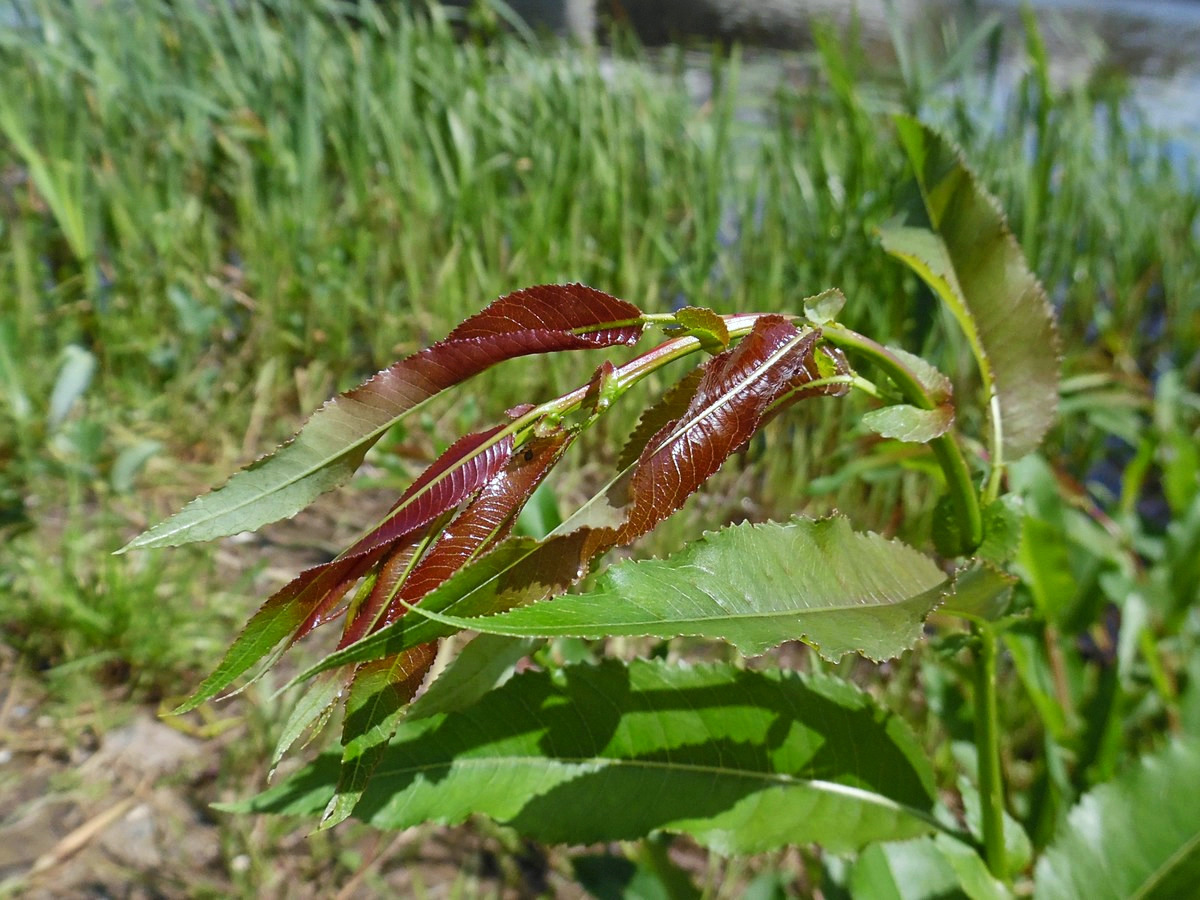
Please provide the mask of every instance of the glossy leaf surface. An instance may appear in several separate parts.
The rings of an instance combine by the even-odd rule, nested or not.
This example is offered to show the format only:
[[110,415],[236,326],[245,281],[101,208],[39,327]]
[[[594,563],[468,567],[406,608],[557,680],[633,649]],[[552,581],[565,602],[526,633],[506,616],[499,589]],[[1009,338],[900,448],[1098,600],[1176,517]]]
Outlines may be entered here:
[[[398,597],[384,613],[383,624],[400,615],[408,608],[404,603],[415,603],[482,551],[505,537],[529,496],[561,456],[573,437],[569,431],[559,430],[533,440],[500,471],[485,486],[451,524],[398,589]],[[415,694],[434,661],[437,642],[429,641],[407,648],[387,658],[358,667],[347,697],[343,733],[343,768],[336,795],[326,813],[329,826],[347,817],[365,786],[404,709]]]
[[541,285],[506,295],[461,324],[445,339],[385,369],[360,386],[324,404],[289,443],[233,476],[225,485],[191,502],[180,512],[134,539],[126,548],[175,546],[251,530],[296,513],[324,492],[346,481],[361,463],[368,449],[398,420],[441,391],[505,360],[531,354],[635,343],[641,334],[640,310],[630,304],[583,285]]
[[[818,374],[813,350],[818,335],[812,331],[801,332],[778,316],[765,316],[756,323],[752,332],[736,347],[709,360],[683,413],[666,424],[648,440],[632,470],[626,471],[545,541],[513,540],[466,567],[422,599],[421,609],[458,616],[488,615],[559,594],[586,575],[594,559],[611,548],[638,539],[679,507],[725,460],[754,434],[768,411],[780,398],[799,396],[799,388]],[[355,644],[337,652],[300,677],[349,662],[362,662],[390,655],[454,630],[412,612]]]

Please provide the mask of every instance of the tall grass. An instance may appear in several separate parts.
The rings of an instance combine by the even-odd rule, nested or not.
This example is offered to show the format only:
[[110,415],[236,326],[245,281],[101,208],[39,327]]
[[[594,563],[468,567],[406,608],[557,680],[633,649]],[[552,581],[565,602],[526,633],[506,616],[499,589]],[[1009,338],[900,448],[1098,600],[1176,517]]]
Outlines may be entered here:
[[[853,41],[821,31],[806,80],[756,99],[761,115],[745,116],[738,55],[711,60],[712,96],[693,101],[680,55],[649,62],[640,51],[535,45],[520,39],[464,40],[440,14],[416,16],[374,3],[123,4],[46,1],[28,25],[0,35],[0,306],[4,312],[0,446],[10,517],[33,522],[67,496],[120,508],[129,519],[152,517],[282,438],[325,396],[442,334],[497,295],[527,284],[578,279],[655,310],[683,302],[733,310],[798,310],[802,298],[834,285],[848,293],[847,322],[873,335],[929,354],[960,376],[962,347],[928,295],[878,248],[874,228],[912,207],[911,179],[885,114],[915,108],[950,127],[1006,206],[1061,313],[1070,371],[1149,379],[1163,366],[1179,368],[1193,387],[1200,376],[1200,262],[1194,252],[1200,200],[1115,93],[1102,83],[1055,92],[1031,39],[1029,73],[992,117],[980,118],[977,92],[944,90],[948,71],[970,82],[969,54],[932,79],[907,56],[902,80],[874,69]],[[775,514],[836,504],[886,528],[899,504],[928,505],[921,460],[888,448],[867,456],[843,404],[813,404],[756,447],[706,515]],[[511,403],[544,396],[549,383],[583,377],[593,360],[521,363],[414,426],[436,443]],[[54,387],[80,350],[94,359],[97,373],[64,422],[46,423]],[[165,500],[129,497],[131,460],[150,461],[140,485],[160,484]],[[78,465],[46,468],[67,439]],[[765,489],[772,502],[748,510],[742,497]]]

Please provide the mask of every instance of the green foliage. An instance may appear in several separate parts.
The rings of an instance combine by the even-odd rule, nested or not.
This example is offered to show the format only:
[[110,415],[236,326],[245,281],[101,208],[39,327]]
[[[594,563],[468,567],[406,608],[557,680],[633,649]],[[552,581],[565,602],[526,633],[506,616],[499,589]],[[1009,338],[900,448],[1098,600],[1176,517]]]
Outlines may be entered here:
[[[1022,894],[1034,876],[1017,838],[1029,831],[1040,890],[1067,867],[1065,847],[1096,819],[1068,818],[1078,799],[1114,797],[1161,764],[1187,775],[1173,749],[1137,762],[1170,735],[1200,728],[1195,607],[1200,574],[1197,381],[1200,196],[1104,72],[1056,89],[1041,38],[1027,31],[1027,73],[989,114],[970,62],[1012,36],[991,22],[942,54],[897,31],[902,84],[883,79],[856,42],[822,31],[809,78],[761,91],[751,64],[714,59],[712,100],[697,108],[688,94],[689,59],[536,47],[506,38],[461,44],[443,20],[312,4],[191,5],[137,0],[132,4],[40,3],[37,26],[0,32],[0,633],[59,694],[153,699],[183,690],[226,641],[248,595],[281,571],[328,560],[351,527],[340,508],[328,539],[302,518],[299,554],[286,528],[224,546],[214,556],[102,556],[184,499],[276,443],[325,398],[418,349],[513,285],[584,280],[637,302],[647,320],[715,358],[749,333],[718,311],[800,312],[824,331],[816,374],[862,388],[840,401],[798,405],[741,446],[714,483],[633,552],[656,555],[722,522],[847,512],[857,528],[940,549],[955,590],[925,626],[933,640],[880,669],[850,659],[834,667],[790,645],[777,656],[859,680],[919,729],[932,783],[984,847],[945,835],[874,846],[847,862],[806,852],[811,887],[990,896],[983,856]],[[401,487],[489,411],[544,398],[549,385],[579,384],[584,393],[563,418],[575,462],[525,501],[500,503],[519,435],[478,432],[441,459],[452,479],[431,478],[387,518],[393,528],[436,529],[489,486],[501,530],[517,519],[514,542],[445,548],[464,567],[421,603],[480,616],[526,559],[564,563],[554,594],[596,557],[536,550],[590,496],[593,529],[632,525],[614,491],[595,490],[626,433],[616,472],[636,466],[656,433],[689,413],[704,371],[664,362],[622,398],[612,371],[595,372],[599,350],[476,374],[468,392],[423,405],[385,435],[393,407],[339,461],[266,516],[285,515],[362,463],[363,485]],[[997,458],[961,325],[877,246],[899,210],[936,228],[938,175],[950,174],[955,202],[986,220],[997,196],[1059,317],[1064,359],[1059,421],[1036,457]],[[356,701],[380,692],[365,753],[390,754],[389,729],[474,709],[521,666],[533,643],[486,637],[466,645],[411,706],[362,680]],[[287,718],[262,723],[222,772],[222,790],[242,794],[279,736],[277,758],[331,718],[355,668],[332,665]],[[927,256],[956,282],[992,368],[1015,354],[1044,376],[1051,361],[1037,311],[995,351],[981,339],[995,297],[973,298],[950,246],[971,233],[954,229]],[[542,685],[563,685],[561,660],[605,652],[710,657],[729,648],[617,638],[594,647],[557,640],[536,653]],[[396,646],[451,630],[413,613],[374,648],[369,633],[332,654],[344,663],[398,651],[389,671],[420,671]],[[365,632],[392,598],[382,570],[331,579]],[[261,630],[242,676],[325,614],[311,593],[287,600],[272,643]],[[913,207],[912,147],[946,161]],[[318,815],[339,791],[346,753],[324,757]],[[664,843],[626,849],[637,873],[663,873]],[[1003,780],[981,791],[966,780],[990,745]],[[994,678],[976,678],[984,646],[962,617],[995,636]],[[621,564],[584,588],[679,559],[687,549],[658,563]],[[1040,403],[1023,426],[1044,421],[1055,398],[1038,376]],[[233,846],[254,845],[250,829],[224,818]],[[974,175],[937,149],[949,139],[962,147]],[[250,549],[276,564],[251,585]],[[1105,801],[1102,832],[1134,803]],[[291,650],[302,669],[324,666],[303,643]],[[898,129],[883,112],[899,107],[922,118]],[[803,292],[835,283],[851,297],[825,293],[804,307]],[[844,341],[850,328],[874,337],[878,348]],[[847,353],[857,372],[838,369],[834,347]],[[1154,851],[1180,841],[1157,828]],[[1138,861],[1106,856],[1141,879]],[[482,603],[450,606],[460,588]],[[1013,262],[1010,241],[985,242]],[[352,491],[349,516],[369,505]],[[236,881],[252,893],[257,868]],[[225,530],[254,524],[234,514]],[[864,743],[845,750],[861,765]]]
[[616,564],[605,571],[591,590],[519,608],[494,616],[455,619],[416,607],[416,611],[446,625],[499,635],[603,637],[621,635],[666,638],[685,635],[721,638],[748,655],[760,654],[785,640],[804,640],[833,662],[851,651],[878,660],[896,657],[918,640],[924,619],[942,598],[946,578],[931,560],[899,542],[853,532],[847,519],[837,518],[736,526],[702,537],[668,559]]
[[[833,850],[853,849],[880,839],[899,839],[935,830],[932,774],[907,726],[850,685],[827,677],[741,670],[728,666],[669,666],[655,661],[569,666],[554,672],[525,672],[455,714],[440,713],[401,723],[356,814],[380,828],[402,828],[425,821],[457,823],[479,811],[545,841],[585,843],[635,838],[657,829],[691,834],[702,843],[726,853],[753,852],[800,841],[819,840]],[[240,811],[312,816],[325,808],[337,779],[338,758],[326,756],[252,800],[228,807]]]
[[1036,898],[1067,898],[1085,896],[1100,898],[1143,897],[1182,897],[1193,891],[1200,878],[1200,812],[1188,788],[1200,779],[1200,748],[1194,740],[1175,740],[1158,753],[1147,755],[1128,771],[1085,795],[1070,813],[1036,868]]
[[979,367],[994,436],[988,438],[994,459],[1019,458],[1037,447],[1053,422],[1057,403],[1059,338],[1044,290],[1026,262],[995,201],[964,164],[959,151],[936,132],[909,117],[896,120],[901,139],[914,168],[932,229],[890,228],[882,233],[885,250],[906,262],[938,293],[966,334]]

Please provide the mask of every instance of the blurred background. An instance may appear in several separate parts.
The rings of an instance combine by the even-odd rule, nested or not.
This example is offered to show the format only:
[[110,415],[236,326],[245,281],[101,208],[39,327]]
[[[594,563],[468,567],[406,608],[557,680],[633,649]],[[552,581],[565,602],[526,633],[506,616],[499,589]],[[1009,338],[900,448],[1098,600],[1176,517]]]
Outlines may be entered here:
[[[951,134],[998,199],[1058,312],[1064,345],[1062,420],[1042,453],[1013,470],[1055,559],[1076,577],[1048,645],[1042,632],[1008,669],[1014,791],[1045,776],[1041,727],[1084,749],[1074,761],[1098,780],[1157,732],[1195,720],[1200,461],[1200,2],[941,2],[623,1],[447,4],[262,0],[19,0],[0,6],[0,896],[587,896],[578,852],[536,846],[491,823],[377,835],[352,822],[309,838],[307,824],[215,815],[207,804],[256,792],[290,701],[273,690],[323,648],[319,638],[245,693],[185,720],[156,718],[209,671],[255,606],[299,568],[330,557],[454,437],[497,418],[505,408],[575,387],[604,356],[514,362],[405,422],[377,445],[354,484],[290,521],[209,546],[111,556],[130,537],[287,438],[324,399],[437,338],[499,295],[536,283],[579,280],[656,312],[691,303],[729,312],[802,309],[802,299],[834,286],[847,293],[846,324],[933,360],[971,397],[971,359],[955,326],[913,276],[882,252],[874,229],[914,208],[912,177],[888,116],[909,111]],[[722,522],[843,510],[856,524],[927,546],[934,492],[926,460],[857,426],[862,403],[810,403],[776,423],[638,551],[661,553]],[[834,893],[837,870],[814,849],[725,861],[679,843],[674,855],[713,896]],[[840,663],[915,725],[929,747],[954,749],[955,683],[925,667],[924,647],[890,666]],[[1142,625],[1144,665],[1122,682],[1116,736],[1096,737],[1084,722],[1047,723],[1034,688],[1054,660],[1071,668],[1080,708],[1104,691],[1120,616]],[[640,412],[633,398],[599,427],[551,486],[552,516],[591,488]],[[1030,832],[1053,828],[1054,812],[1030,810]],[[787,665],[816,666],[800,648],[787,649]]]

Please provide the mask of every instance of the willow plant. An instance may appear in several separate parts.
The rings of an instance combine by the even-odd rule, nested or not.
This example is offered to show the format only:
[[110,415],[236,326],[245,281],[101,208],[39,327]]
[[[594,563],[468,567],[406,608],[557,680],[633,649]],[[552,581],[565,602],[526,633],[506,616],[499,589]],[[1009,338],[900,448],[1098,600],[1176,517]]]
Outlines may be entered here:
[[[318,627],[341,622],[337,648],[294,680],[308,685],[283,733],[274,760],[344,704],[340,747],[236,809],[315,816],[327,827],[352,815],[386,829],[427,821],[454,823],[481,812],[539,839],[577,843],[634,838],[659,830],[685,832],[717,850],[740,853],[813,840],[834,851],[929,834],[946,854],[965,847],[979,878],[1009,879],[995,704],[995,621],[1011,588],[1012,520],[1002,496],[1006,463],[1034,449],[1053,420],[1057,387],[1057,340],[1051,311],[997,208],[946,141],[913,119],[896,120],[924,201],[916,223],[883,232],[882,246],[917,272],[954,313],[979,366],[985,434],[963,441],[951,381],[926,361],[838,324],[841,293],[820,293],[794,314],[718,313],[698,306],[656,314],[583,284],[541,285],[503,296],[432,345],[322,406],[290,442],[131,542],[130,548],[165,547],[242,532],[298,512],[320,494],[345,482],[388,428],[438,394],[514,356],[629,347],[653,333],[661,341],[627,362],[604,361],[587,381],[565,394],[510,409],[494,427],[459,438],[404,490],[392,509],[335,558],[298,574],[256,612],[214,672],[177,711],[188,711],[226,692]],[[855,530],[846,516],[734,525],[707,534],[666,559],[614,563],[581,592],[569,593],[608,551],[641,538],[672,513],[770,420],[812,397],[840,398],[858,389],[875,400],[863,423],[888,439],[928,445],[944,490],[934,531],[936,558],[894,539]],[[880,661],[913,647],[930,612],[939,606],[968,623],[977,658],[976,708],[981,827],[977,838],[938,801],[932,768],[906,724],[851,684],[827,675],[640,660],[513,671],[541,638],[626,636],[717,638],[752,656],[788,640],[803,640],[830,661],[852,652]],[[511,533],[524,504],[585,431],[645,378],[686,357],[699,364],[643,411],[606,484],[544,538]],[[480,633],[427,685],[443,638],[467,629]]]

